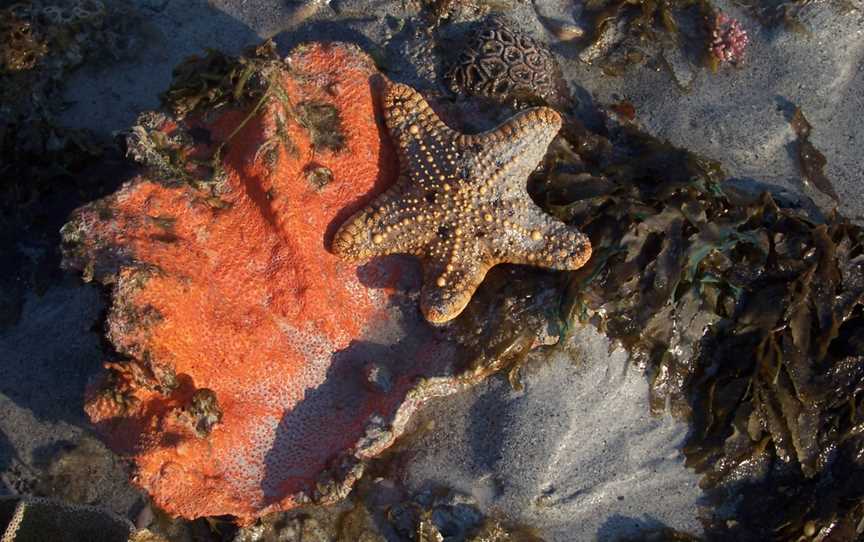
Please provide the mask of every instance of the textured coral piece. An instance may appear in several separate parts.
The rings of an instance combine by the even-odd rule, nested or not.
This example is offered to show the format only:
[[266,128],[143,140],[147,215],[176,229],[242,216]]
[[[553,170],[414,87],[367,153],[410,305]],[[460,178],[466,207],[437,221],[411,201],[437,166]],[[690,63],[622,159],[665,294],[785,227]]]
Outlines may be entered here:
[[333,251],[350,260],[362,260],[393,253],[406,253],[420,257],[425,273],[420,309],[430,322],[443,323],[456,317],[467,305],[489,268],[500,263],[518,263],[564,270],[579,269],[591,255],[590,242],[584,234],[543,212],[531,199],[526,190],[527,177],[543,157],[549,144],[561,127],[561,116],[551,108],[543,107],[525,110],[493,130],[477,135],[463,135],[441,122],[421,95],[406,85],[389,84],[385,91],[384,112],[389,132],[398,145],[401,174],[395,185],[346,222],[336,234]]
[[464,93],[497,99],[539,97],[554,103],[566,95],[561,69],[552,53],[541,43],[523,31],[506,23],[502,18],[494,17],[484,22],[469,38],[444,76],[453,93]]
[[[409,259],[389,258],[361,267],[345,263],[328,251],[329,237],[341,223],[394,181],[396,160],[376,116],[377,75],[370,59],[351,45],[305,45],[290,55],[279,84],[291,103],[327,103],[340,113],[344,142],[342,150],[316,150],[309,132],[283,101],[272,99],[246,123],[246,112],[228,110],[203,127],[213,145],[226,139],[223,179],[218,204],[186,184],[137,178],[112,196],[79,210],[63,231],[67,244],[66,263],[114,285],[114,302],[109,318],[109,337],[120,352],[133,358],[131,362],[109,363],[105,379],[91,390],[87,411],[114,449],[131,454],[138,471],[134,479],[168,512],[190,518],[231,513],[245,523],[268,512],[290,508],[314,498],[325,501],[343,496],[362,468],[362,460],[386,448],[402,428],[409,414],[427,396],[455,392],[458,382],[433,378],[452,374],[453,348],[440,340],[415,310],[419,277]],[[325,184],[310,182],[308,171],[324,167],[333,177]],[[184,123],[167,119],[162,129],[168,134]],[[292,145],[274,144],[288,137]]]

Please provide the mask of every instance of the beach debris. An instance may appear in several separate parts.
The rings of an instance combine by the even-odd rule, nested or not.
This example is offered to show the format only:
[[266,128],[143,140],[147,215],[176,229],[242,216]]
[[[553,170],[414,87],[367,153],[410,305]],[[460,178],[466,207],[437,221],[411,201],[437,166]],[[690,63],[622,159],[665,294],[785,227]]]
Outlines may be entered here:
[[584,28],[574,23],[555,18],[547,17],[538,12],[536,3],[532,3],[537,18],[544,27],[554,38],[560,42],[568,42],[578,40],[584,37],[586,33]]
[[833,185],[824,172],[827,162],[823,154],[817,150],[810,140],[812,128],[800,107],[795,107],[790,123],[797,137],[796,142],[796,150],[800,171],[805,184],[814,186],[822,193],[832,198],[835,202],[839,201],[839,197]]
[[[408,258],[384,258],[357,268],[327,251],[337,226],[383,191],[396,177],[396,158],[375,112],[382,80],[370,59],[353,45],[305,44],[282,60],[267,43],[240,59],[201,58],[186,64],[166,97],[166,108],[184,114],[146,113],[129,140],[130,152],[148,167],[114,194],[79,209],[63,229],[65,266],[111,286],[113,300],[107,323],[108,337],[118,352],[89,391],[86,411],[109,446],[132,460],[135,481],[169,514],[189,518],[230,515],[246,526],[263,514],[313,502],[327,503],[342,499],[362,472],[366,460],[384,451],[404,429],[412,413],[427,399],[456,392],[489,374],[482,371],[457,372],[462,363],[455,344],[428,325],[417,310],[420,278]],[[330,182],[313,187],[306,173],[311,163],[332,173]],[[299,119],[298,104],[313,104],[323,123]],[[195,62],[211,66],[196,83],[186,70]],[[311,126],[338,131],[339,138],[328,135],[316,145]]]
[[560,67],[555,58],[545,45],[497,15],[483,21],[458,50],[458,56],[451,63],[445,74],[444,78],[451,91],[455,93],[491,98],[497,101],[538,99],[552,105],[560,105],[568,95]]
[[405,85],[391,84],[384,89],[383,106],[386,126],[398,149],[401,175],[394,185],[345,222],[336,234],[333,245],[334,252],[349,261],[366,261],[374,257],[397,253],[411,254],[420,257],[424,275],[420,307],[427,320],[436,324],[446,323],[460,314],[491,267],[500,263],[516,263],[556,269],[577,269],[587,261],[592,251],[585,235],[542,212],[530,198],[524,188],[527,176],[542,159],[548,146],[561,127],[561,116],[552,109],[543,107],[524,110],[494,129],[478,135],[461,134],[445,125],[419,93]]
[[721,12],[717,12],[712,22],[711,31],[711,40],[709,46],[710,58],[709,65],[715,72],[722,63],[739,64],[743,61],[749,40],[747,33],[743,28],[738,20],[732,18]]

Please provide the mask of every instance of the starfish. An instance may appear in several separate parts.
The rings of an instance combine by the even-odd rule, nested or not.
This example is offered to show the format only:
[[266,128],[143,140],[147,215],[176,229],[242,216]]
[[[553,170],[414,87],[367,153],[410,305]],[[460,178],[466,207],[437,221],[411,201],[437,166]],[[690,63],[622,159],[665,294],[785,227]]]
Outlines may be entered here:
[[342,224],[335,236],[332,247],[335,254],[349,261],[364,261],[374,257],[397,253],[412,254],[420,259],[424,274],[419,308],[430,323],[444,323],[458,316],[468,303],[489,269],[499,263],[526,264],[561,270],[572,270],[581,267],[591,255],[590,242],[583,233],[543,212],[531,199],[526,190],[527,177],[537,166],[562,124],[561,116],[552,108],[540,107],[523,110],[491,131],[473,135],[460,133],[443,123],[420,94],[409,86],[387,82],[384,90],[383,107],[386,127],[397,148],[400,171],[397,182]]

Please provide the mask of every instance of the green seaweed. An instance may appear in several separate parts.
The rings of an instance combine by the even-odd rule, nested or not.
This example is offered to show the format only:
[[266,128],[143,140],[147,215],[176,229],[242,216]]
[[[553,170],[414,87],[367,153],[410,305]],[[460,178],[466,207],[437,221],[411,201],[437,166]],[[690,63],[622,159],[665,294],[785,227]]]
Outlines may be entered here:
[[[187,184],[200,193],[200,201],[217,212],[230,206],[222,197],[225,175],[223,154],[237,134],[273,100],[280,105],[274,109],[277,130],[273,136],[262,144],[258,152],[270,167],[275,167],[281,149],[296,155],[297,150],[285,127],[289,118],[296,118],[295,108],[278,78],[284,65],[273,42],[268,40],[236,57],[209,49],[204,56],[190,56],[174,69],[172,84],[161,96],[163,108],[171,113],[149,112],[141,115],[127,138],[129,155],[146,167],[153,179],[171,185],[178,183]],[[239,111],[244,115],[231,132],[220,141],[213,141],[207,124],[216,114],[228,110]]]
[[261,45],[247,50],[243,55],[237,56],[228,55],[220,51],[208,49],[204,56],[191,56],[174,68],[172,82],[168,90],[161,95],[162,102],[179,120],[192,113],[202,111],[215,112],[231,103],[232,108],[255,103],[264,95],[269,83],[267,70],[281,60],[275,50],[275,44],[271,41],[266,41]]
[[[275,133],[259,147],[256,157],[275,169],[281,149],[296,157],[298,150],[287,129],[290,120],[296,122],[308,132],[315,152],[327,151],[338,152],[344,148],[345,136],[338,110],[330,103],[305,101],[295,104],[284,87],[281,78],[286,66],[272,41],[268,41],[235,57],[211,49],[203,56],[193,56],[182,62],[175,70],[171,86],[161,97],[164,108],[171,112],[171,117],[161,113],[147,113],[141,116],[127,140],[131,156],[149,168],[153,177],[169,184],[184,183],[201,192],[203,201],[217,211],[229,205],[221,198],[222,182],[225,177],[223,154],[240,131],[266,108],[271,105],[276,127]],[[240,111],[243,115],[232,131],[220,141],[214,142],[205,126],[217,113],[227,110]],[[308,167],[306,172],[310,183],[318,189],[328,184],[332,175],[327,168]]]

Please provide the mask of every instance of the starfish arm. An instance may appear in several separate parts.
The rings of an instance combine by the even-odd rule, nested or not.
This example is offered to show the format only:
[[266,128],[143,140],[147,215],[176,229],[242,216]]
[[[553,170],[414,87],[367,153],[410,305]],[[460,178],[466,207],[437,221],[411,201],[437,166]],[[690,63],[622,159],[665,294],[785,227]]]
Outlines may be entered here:
[[519,209],[514,218],[498,230],[498,235],[490,237],[492,253],[501,262],[540,266],[560,270],[574,270],[583,266],[591,256],[591,245],[589,239],[575,227],[566,224],[548,215],[532,203],[520,202]]
[[337,231],[332,244],[333,252],[337,255],[351,261],[364,261],[377,256],[397,253],[418,254],[421,247],[427,244],[434,235],[434,230],[423,226],[424,217],[419,212],[419,196],[404,176],[400,178],[395,184],[346,221]]
[[[470,149],[482,149],[474,155],[475,170],[494,172],[491,179],[482,179],[492,186],[500,184],[499,180],[511,178],[526,179],[545,155],[548,147],[562,126],[562,119],[555,110],[545,107],[539,107],[522,111],[492,130],[474,135],[462,135],[457,140],[457,146],[460,151]],[[507,197],[518,192],[524,192],[525,184],[504,183],[498,196]]]
[[383,100],[385,123],[392,138],[403,148],[407,147],[417,140],[419,135],[427,137],[433,135],[449,136],[454,139],[459,133],[447,126],[438,116],[420,93],[407,85],[389,82],[385,88]]
[[430,186],[437,182],[449,179],[454,181],[453,174],[456,165],[457,151],[455,141],[459,134],[441,121],[421,94],[407,85],[391,83],[386,87],[383,101],[385,122],[392,139],[396,145],[400,169],[405,176],[419,186]]
[[426,257],[422,260],[424,276],[420,302],[421,311],[428,322],[439,324],[447,322],[460,314],[471,299],[474,293],[484,278],[488,270],[494,263],[489,255],[484,253],[483,247],[477,244],[465,245],[451,241],[438,241],[428,247]]

